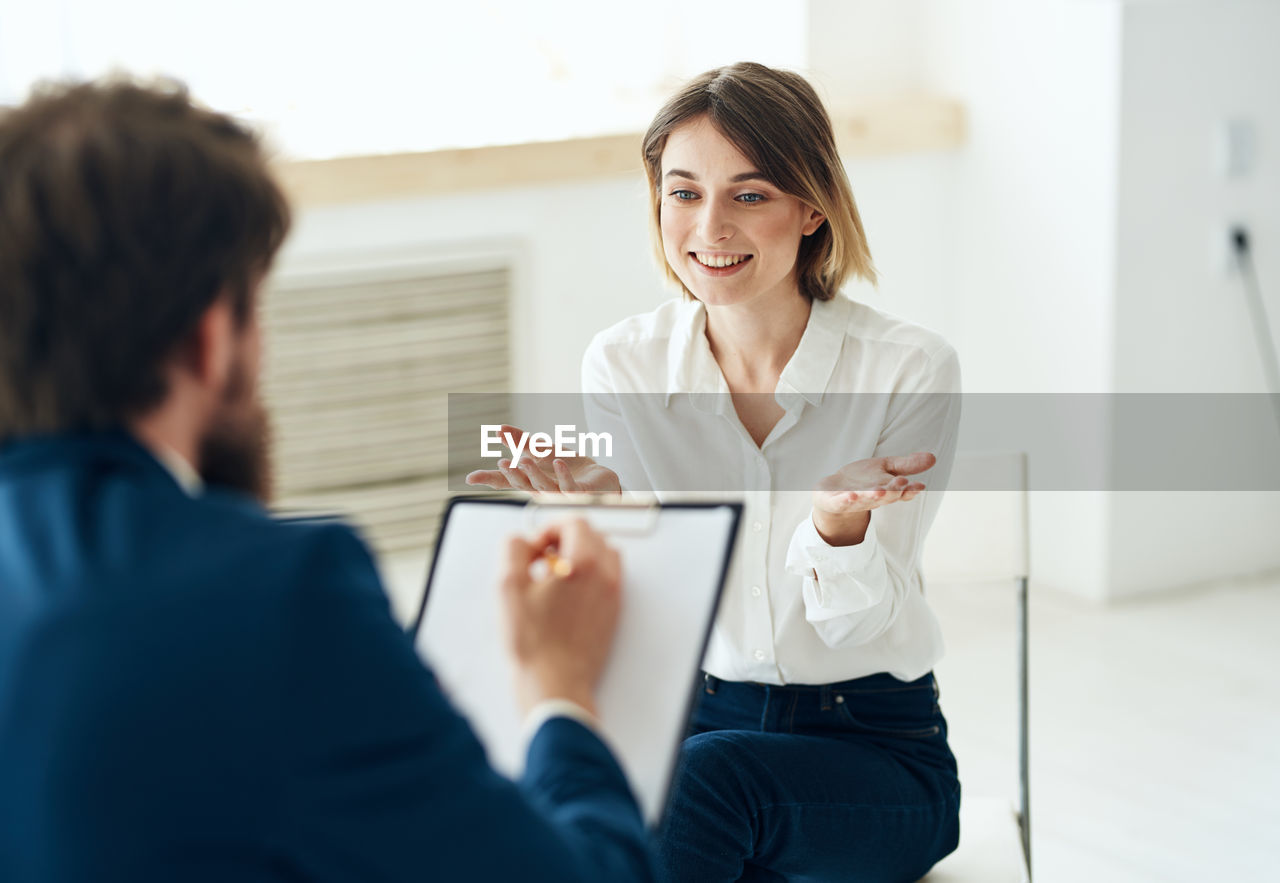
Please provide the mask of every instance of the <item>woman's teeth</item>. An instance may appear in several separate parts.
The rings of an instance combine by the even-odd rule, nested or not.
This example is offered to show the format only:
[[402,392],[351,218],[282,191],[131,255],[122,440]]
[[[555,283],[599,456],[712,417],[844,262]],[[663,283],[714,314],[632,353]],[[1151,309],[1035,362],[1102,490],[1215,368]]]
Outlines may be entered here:
[[739,255],[709,254],[694,252],[695,259],[704,266],[718,268],[732,266],[746,260],[750,255],[737,254]]

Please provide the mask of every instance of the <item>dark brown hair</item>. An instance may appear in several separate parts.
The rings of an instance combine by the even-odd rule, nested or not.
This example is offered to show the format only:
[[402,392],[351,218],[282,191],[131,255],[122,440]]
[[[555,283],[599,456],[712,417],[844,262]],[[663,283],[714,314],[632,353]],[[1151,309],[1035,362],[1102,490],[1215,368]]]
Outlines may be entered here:
[[144,84],[118,77],[98,83],[41,84],[24,105],[0,114],[0,442],[24,435],[109,427],[145,413],[166,396],[165,365],[217,297],[228,296],[241,325],[252,317],[255,286],[286,236],[291,221],[286,200],[267,169],[257,136],[232,118],[194,105],[183,85],[169,80]]
[[819,229],[802,240],[797,260],[797,276],[801,293],[813,300],[830,300],[850,275],[875,283],[876,275],[853,194],[837,150],[829,117],[812,86],[798,74],[746,61],[708,71],[688,83],[660,109],[644,137],[642,153],[651,193],[651,232],[659,259],[669,280],[682,284],[666,261],[661,240],[662,167],[661,161],[668,137],[679,126],[705,116],[733,144],[778,188],[822,213],[826,219]]

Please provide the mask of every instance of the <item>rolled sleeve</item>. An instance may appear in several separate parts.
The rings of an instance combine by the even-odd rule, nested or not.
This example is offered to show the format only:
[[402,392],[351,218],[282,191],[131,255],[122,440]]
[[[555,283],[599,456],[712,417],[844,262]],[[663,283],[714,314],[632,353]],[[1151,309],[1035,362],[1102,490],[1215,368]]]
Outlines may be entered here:
[[883,549],[876,536],[876,519],[873,514],[862,542],[846,546],[832,546],[821,538],[811,517],[802,521],[793,534],[786,558],[786,569],[803,580],[803,598],[808,622],[818,623],[871,611],[885,604],[891,593]]

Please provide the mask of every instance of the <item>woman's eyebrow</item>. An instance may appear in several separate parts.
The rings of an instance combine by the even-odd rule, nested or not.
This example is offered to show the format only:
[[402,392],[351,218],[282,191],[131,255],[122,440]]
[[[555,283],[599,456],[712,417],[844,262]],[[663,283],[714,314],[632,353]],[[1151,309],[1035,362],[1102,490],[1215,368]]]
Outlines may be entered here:
[[[754,170],[734,175],[730,180],[731,183],[738,183],[751,180],[758,180],[769,183],[769,179],[762,173]],[[671,169],[664,174],[664,178],[678,177],[694,181],[698,181],[698,176],[689,171],[680,169]]]

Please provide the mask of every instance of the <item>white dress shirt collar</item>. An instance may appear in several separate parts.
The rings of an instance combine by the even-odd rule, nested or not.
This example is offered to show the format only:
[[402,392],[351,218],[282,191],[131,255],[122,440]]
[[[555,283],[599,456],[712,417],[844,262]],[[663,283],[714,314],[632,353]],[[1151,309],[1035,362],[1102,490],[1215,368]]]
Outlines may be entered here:
[[[852,303],[842,295],[827,301],[814,301],[800,342],[781,374],[775,393],[780,405],[789,411],[802,398],[815,406],[820,404],[840,356]],[[677,393],[726,395],[729,391],[706,339],[706,311],[699,301],[683,301],[679,307],[679,315],[668,351],[668,382],[664,405]]]
[[154,457],[170,474],[186,494],[191,497],[197,497],[203,492],[204,484],[197,470],[183,457],[171,448],[158,442],[150,449]]

